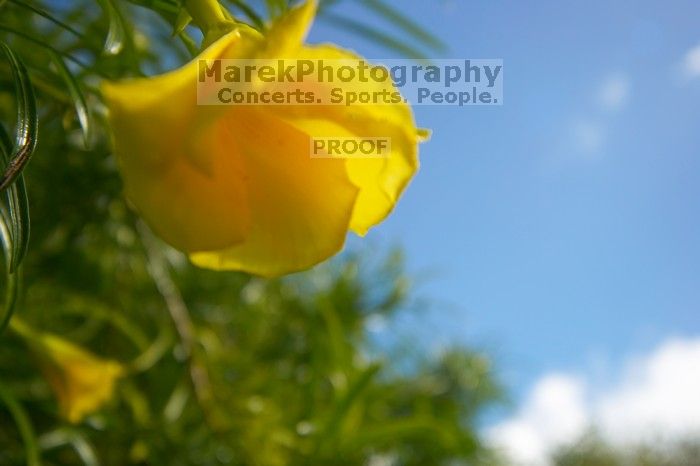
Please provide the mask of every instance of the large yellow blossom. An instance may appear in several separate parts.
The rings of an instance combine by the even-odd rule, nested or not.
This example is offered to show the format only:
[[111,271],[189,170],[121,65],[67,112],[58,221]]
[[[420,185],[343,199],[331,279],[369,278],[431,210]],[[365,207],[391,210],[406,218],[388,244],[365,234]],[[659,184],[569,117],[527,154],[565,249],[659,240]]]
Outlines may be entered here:
[[124,367],[117,362],[101,358],[74,344],[55,335],[35,331],[17,318],[11,322],[12,327],[20,336],[24,337],[36,356],[41,370],[57,398],[61,415],[72,423],[80,422],[83,418],[99,409],[103,404],[112,399],[116,382],[124,373]]
[[[304,46],[304,39],[315,15],[315,2],[310,1],[278,20],[264,35],[242,24],[210,45],[195,60],[174,71],[156,77],[104,84],[103,91],[109,111],[115,150],[124,179],[126,196],[156,233],[174,247],[189,254],[195,264],[208,268],[241,270],[270,277],[308,268],[341,250],[348,230],[362,235],[388,215],[418,167],[417,148],[420,137],[408,104],[343,106],[197,106],[198,59],[268,59],[293,57],[300,59],[358,59],[354,54],[332,45]],[[310,137],[391,137],[391,156],[381,159],[314,159],[309,155]],[[344,83],[346,90],[382,89],[392,84]]]

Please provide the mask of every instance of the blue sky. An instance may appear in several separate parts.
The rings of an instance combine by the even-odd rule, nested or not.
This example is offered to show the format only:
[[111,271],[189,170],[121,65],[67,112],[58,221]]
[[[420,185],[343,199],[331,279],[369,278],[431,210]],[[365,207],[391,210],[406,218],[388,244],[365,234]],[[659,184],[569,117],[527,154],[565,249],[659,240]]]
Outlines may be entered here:
[[[422,168],[391,218],[367,237],[369,242],[403,245],[413,274],[424,277],[420,293],[436,302],[419,334],[429,344],[460,340],[486,348],[496,359],[499,371],[518,399],[545,372],[587,370],[605,360],[615,367],[628,355],[650,350],[669,338],[700,336],[700,80],[687,70],[687,54],[700,43],[700,5],[692,1],[523,1],[407,0],[394,4],[444,40],[451,49],[435,58],[503,58],[505,105],[497,107],[420,107],[415,110],[419,125],[434,129],[432,140],[421,147]],[[358,37],[319,23],[309,39],[313,42],[331,40],[373,58],[392,58],[397,56]],[[340,14],[366,19],[365,11],[352,2],[335,9]]]

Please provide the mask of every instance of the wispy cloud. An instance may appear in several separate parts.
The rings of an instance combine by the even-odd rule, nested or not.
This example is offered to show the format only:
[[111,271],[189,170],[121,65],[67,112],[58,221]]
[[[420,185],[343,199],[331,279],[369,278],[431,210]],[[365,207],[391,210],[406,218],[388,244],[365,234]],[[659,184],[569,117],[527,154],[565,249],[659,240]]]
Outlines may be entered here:
[[628,101],[631,89],[629,77],[622,73],[616,73],[607,77],[600,86],[598,93],[598,103],[605,111],[617,111],[624,107]]
[[670,339],[650,354],[627,362],[618,380],[610,387],[595,387],[582,376],[567,374],[550,374],[541,378],[514,417],[493,427],[487,434],[491,442],[520,465],[547,465],[548,454],[558,447],[576,440],[594,425],[607,440],[614,444],[624,445],[642,442],[670,440],[683,436],[700,433],[700,338],[688,340]]
[[700,44],[699,44],[687,51],[681,64],[684,76],[688,79],[694,79],[700,77]]
[[604,150],[606,141],[610,132],[609,127],[615,123],[615,113],[619,113],[629,102],[631,95],[631,81],[627,73],[619,72],[613,72],[603,77],[597,87],[592,90],[591,97],[592,105],[578,118],[572,121],[567,133],[569,149],[574,154],[588,158],[592,158],[600,154]]

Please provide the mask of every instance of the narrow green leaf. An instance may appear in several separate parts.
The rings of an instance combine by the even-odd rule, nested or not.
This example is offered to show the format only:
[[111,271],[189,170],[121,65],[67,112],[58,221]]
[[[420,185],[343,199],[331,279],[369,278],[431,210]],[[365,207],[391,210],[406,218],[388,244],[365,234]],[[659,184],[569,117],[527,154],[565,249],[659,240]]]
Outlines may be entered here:
[[7,265],[5,268],[5,298],[2,307],[2,312],[0,315],[0,335],[4,331],[13,315],[18,295],[19,286],[18,281],[18,274],[10,272],[11,263],[14,252],[14,247],[11,216],[7,209],[4,205],[0,205],[0,240],[4,253],[5,260]]
[[4,192],[7,205],[7,252],[8,271],[11,275],[17,270],[26,254],[28,244],[30,227],[28,202],[22,171],[35,150],[38,130],[38,120],[34,95],[27,71],[19,59],[6,44],[0,42],[0,47],[5,53],[10,63],[15,84],[17,99],[17,123],[15,143],[13,148],[9,136],[0,124],[0,157],[4,167],[4,172],[0,181],[0,192]]
[[476,447],[474,441],[460,432],[449,428],[438,419],[417,417],[402,418],[381,423],[375,423],[348,439],[348,443],[353,448],[362,449],[370,445],[375,446],[391,442],[405,442],[412,438],[423,439],[437,445],[453,445],[457,442],[462,443],[462,447],[472,450]]
[[265,0],[268,12],[268,16],[271,18],[275,18],[285,12],[288,7],[287,0]]
[[94,448],[86,439],[82,434],[76,433],[73,438],[71,443],[76,452],[82,461],[86,466],[99,466],[99,462]]
[[363,371],[351,385],[341,399],[338,401],[326,427],[324,434],[326,438],[331,438],[337,434],[339,428],[349,411],[365,390],[369,387],[375,376],[382,367],[377,364],[372,364]]
[[50,450],[65,445],[70,445],[76,452],[83,464],[87,466],[99,466],[99,462],[94,448],[86,439],[84,435],[79,430],[68,427],[63,427],[42,435],[37,441],[42,450]]
[[[28,203],[26,190],[23,175],[20,175],[12,186],[5,191],[5,195],[7,204],[7,214],[9,237],[11,247],[7,256],[9,273],[14,273],[21,263],[26,253],[28,245],[30,224]],[[0,158],[6,166],[10,159],[11,145],[9,137],[2,126],[0,124]]]
[[10,138],[4,127],[0,123],[0,155],[2,158],[2,160],[5,164],[9,158],[12,151],[12,143]]
[[326,9],[332,6],[337,3],[338,3],[339,0],[321,0],[319,1],[318,12],[320,13],[324,12]]
[[196,56],[199,52],[199,48],[193,39],[183,31],[183,32],[179,33],[178,36],[185,47],[192,57]]
[[66,23],[57,18],[47,11],[40,8],[29,3],[24,2],[20,0],[9,0],[9,2],[27,9],[43,17],[69,32],[78,38],[85,39],[84,35]]
[[20,436],[24,445],[24,449],[26,454],[27,466],[41,466],[40,455],[40,451],[35,433],[28,415],[22,406],[5,386],[0,383],[0,400],[6,407],[18,428]]
[[231,3],[245,14],[245,15],[257,29],[261,30],[265,30],[265,25],[264,21],[261,16],[257,14],[253,8],[248,5],[245,1],[241,0],[230,0]]
[[435,50],[442,50],[446,49],[446,45],[438,38],[426,30],[411,19],[383,0],[362,0],[362,3],[369,8],[421,42],[425,45]]
[[108,34],[105,41],[104,48],[105,52],[111,55],[116,55],[120,53],[124,46],[127,30],[122,17],[113,0],[98,0],[103,10],[107,17],[109,24]]
[[335,25],[363,37],[374,41],[390,49],[392,49],[404,55],[409,58],[418,59],[425,59],[426,55],[419,50],[406,44],[401,41],[396,39],[389,35],[369,27],[361,22],[351,19],[339,16],[332,13],[322,12],[322,18]]
[[[30,223],[28,202],[24,177],[20,174],[13,185],[8,188],[5,192],[8,212],[8,219],[11,245],[10,252],[7,259],[9,273],[14,273],[18,268],[27,252],[29,236]],[[9,155],[10,151],[9,138],[1,125],[0,128],[0,150],[3,162],[7,165],[10,159]]]
[[191,15],[187,11],[184,7],[180,9],[176,19],[173,32],[173,36],[178,35],[183,32],[186,27],[191,23],[192,19]]
[[14,150],[10,158],[11,159],[0,183],[0,191],[6,189],[21,172],[31,156],[36,146],[38,129],[38,118],[35,99],[32,85],[27,71],[23,64],[11,49],[5,43],[0,43],[0,49],[2,49],[9,61],[15,86],[17,102],[17,124]]
[[78,120],[82,129],[84,144],[87,149],[91,138],[91,114],[84,94],[80,85],[75,78],[60,55],[55,53],[51,53],[52,58],[57,67],[59,73],[66,85],[73,102]]
[[22,39],[40,46],[41,47],[59,54],[74,63],[86,69],[92,68],[87,63],[65,52],[60,51],[44,41],[37,38],[30,34],[25,33],[18,29],[9,27],[2,24],[0,24],[0,30],[8,32]]
[[[5,297],[3,304],[2,313],[0,316],[0,336],[8,325],[14,313],[19,293],[19,276],[17,272],[6,274]],[[5,237],[5,231],[7,230],[5,220],[5,214],[3,213],[0,220],[2,233],[3,238]],[[5,240],[3,239],[3,248],[7,251]]]
[[172,25],[174,16],[178,14],[182,6],[179,2],[164,0],[127,0],[131,3],[157,12],[165,18]]

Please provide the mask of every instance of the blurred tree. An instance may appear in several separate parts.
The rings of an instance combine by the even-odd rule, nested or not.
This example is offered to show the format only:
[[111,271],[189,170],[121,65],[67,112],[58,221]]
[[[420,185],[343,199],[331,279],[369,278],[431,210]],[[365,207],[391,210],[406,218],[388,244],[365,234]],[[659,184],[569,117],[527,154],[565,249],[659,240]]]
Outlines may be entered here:
[[[158,72],[189,59],[195,48],[177,0],[133,0],[136,6],[110,0],[97,2],[53,2],[47,5],[21,0],[0,0],[0,38],[26,66],[29,82],[11,60],[0,62],[0,119],[7,131],[23,101],[14,98],[29,85],[38,97],[39,142],[26,171],[31,222],[31,236],[14,323],[0,335],[0,464],[5,465],[215,465],[429,465],[490,464],[490,455],[477,438],[474,424],[482,407],[499,397],[487,358],[475,352],[457,347],[433,359],[398,354],[369,339],[368,323],[379,317],[388,318],[405,307],[409,288],[397,254],[375,264],[350,253],[310,272],[278,280],[263,280],[242,274],[213,272],[192,268],[183,256],[161,244],[131,212],[121,196],[121,183],[109,151],[102,108],[95,85],[100,77],[121,77]],[[3,210],[7,261],[20,231],[10,234],[17,225],[28,228],[17,194]],[[287,2],[268,0],[266,17],[259,3],[236,1],[230,3],[257,27],[286,7]],[[416,34],[415,26],[383,3],[366,2],[374,11],[387,15],[420,41],[431,42],[433,36]],[[15,127],[36,140],[32,110],[28,106]],[[95,397],[79,406],[61,407],[60,403],[76,403],[76,397]],[[3,151],[13,152],[6,137]],[[13,291],[8,278],[3,291]],[[181,40],[174,46],[173,29]],[[110,383],[117,382],[113,397]],[[41,333],[48,331],[64,340]]]
[[615,446],[607,442],[596,432],[592,430],[578,441],[559,450],[553,455],[552,464],[556,466],[691,466],[700,464],[700,442],[696,439],[690,439],[670,441],[666,440],[648,444],[639,444],[635,446]]
[[[106,409],[75,426],[61,419],[54,397],[23,340],[10,333],[4,333],[0,355],[0,383],[23,408],[32,423],[45,464],[124,464],[343,465],[376,464],[417,465],[471,464],[488,455],[475,436],[474,423],[480,409],[498,395],[488,362],[481,354],[455,348],[434,360],[395,361],[390,351],[382,351],[368,338],[367,323],[378,316],[389,318],[404,305],[408,290],[398,254],[381,264],[371,264],[349,254],[314,271],[280,280],[263,280],[241,274],[210,272],[192,268],[181,255],[161,245],[130,213],[120,195],[119,180],[106,150],[99,145],[89,153],[61,140],[68,140],[60,123],[45,125],[43,141],[28,171],[33,222],[30,254],[25,261],[24,294],[17,314],[35,328],[48,329],[103,356],[121,361],[128,366],[131,374],[119,382],[118,395]],[[25,452],[13,418],[6,409],[0,409],[0,465],[23,464]]]

